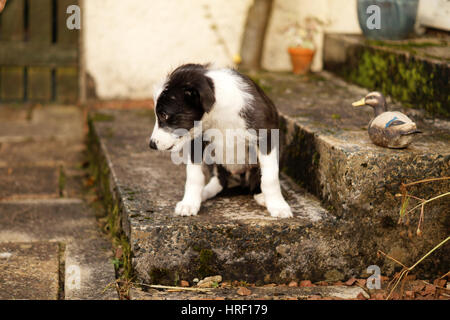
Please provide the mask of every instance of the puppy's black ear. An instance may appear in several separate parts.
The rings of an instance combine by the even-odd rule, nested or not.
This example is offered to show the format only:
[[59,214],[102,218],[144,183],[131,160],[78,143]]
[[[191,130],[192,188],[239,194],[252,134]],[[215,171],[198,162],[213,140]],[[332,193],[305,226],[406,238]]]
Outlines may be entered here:
[[194,107],[197,107],[203,109],[203,111],[208,112],[210,111],[212,107],[215,102],[214,87],[213,83],[211,79],[207,77],[203,77],[203,78],[196,81],[194,85],[191,85],[184,87],[184,97],[187,103]]
[[198,91],[200,96],[200,100],[204,111],[208,113],[212,108],[215,102],[214,84],[211,78],[205,76],[204,81],[203,80]]

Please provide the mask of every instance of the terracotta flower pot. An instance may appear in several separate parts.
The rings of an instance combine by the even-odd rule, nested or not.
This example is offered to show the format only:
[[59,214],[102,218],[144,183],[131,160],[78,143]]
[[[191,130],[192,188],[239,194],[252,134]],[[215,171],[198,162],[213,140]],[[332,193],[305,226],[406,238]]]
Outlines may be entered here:
[[298,75],[306,74],[308,73],[315,53],[315,51],[310,49],[299,47],[289,47],[288,51],[290,55],[294,74],[300,74]]

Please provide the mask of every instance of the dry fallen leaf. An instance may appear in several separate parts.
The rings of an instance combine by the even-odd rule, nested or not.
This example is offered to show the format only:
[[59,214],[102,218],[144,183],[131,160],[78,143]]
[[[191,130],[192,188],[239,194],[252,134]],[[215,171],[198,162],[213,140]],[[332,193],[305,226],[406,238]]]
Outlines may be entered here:
[[314,286],[311,282],[310,280],[304,280],[300,282],[300,287],[312,287]]
[[6,2],[6,0],[0,0],[0,12],[2,12],[5,6]]
[[440,287],[445,288],[446,284],[447,281],[444,279],[437,279],[435,280],[434,280],[433,284],[436,286]]
[[413,291],[418,292],[422,291],[425,287],[425,284],[421,283],[416,283],[418,284],[415,284],[412,288]]
[[357,281],[356,278],[352,278],[354,277],[350,278],[347,282],[346,280],[345,285],[350,286],[351,286]]
[[237,291],[237,294],[243,296],[247,296],[251,294],[252,292],[248,288],[244,287],[240,287]]
[[436,287],[435,286],[430,284],[431,285],[426,285],[425,289],[422,294],[423,295],[427,295],[429,294],[434,295],[436,291]]

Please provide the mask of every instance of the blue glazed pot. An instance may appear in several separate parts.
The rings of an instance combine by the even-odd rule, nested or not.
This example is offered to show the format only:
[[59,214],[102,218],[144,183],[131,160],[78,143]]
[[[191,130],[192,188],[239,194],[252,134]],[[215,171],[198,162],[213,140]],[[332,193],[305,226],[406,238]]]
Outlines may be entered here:
[[[358,17],[359,23],[364,35],[369,39],[384,40],[399,40],[406,39],[413,31],[416,19],[419,0],[358,0]],[[367,11],[369,7],[374,5],[378,7],[369,8],[369,14]],[[376,16],[379,12],[379,20],[376,20]],[[379,21],[379,26],[375,23]]]

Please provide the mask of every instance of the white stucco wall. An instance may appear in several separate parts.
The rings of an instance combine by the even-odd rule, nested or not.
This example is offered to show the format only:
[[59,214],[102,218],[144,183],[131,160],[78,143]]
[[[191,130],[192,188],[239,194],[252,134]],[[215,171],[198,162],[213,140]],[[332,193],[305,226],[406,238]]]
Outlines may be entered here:
[[200,63],[211,62],[219,66],[232,65],[232,55],[238,53],[246,16],[251,0],[229,0],[225,1],[199,0],[85,0],[83,9],[84,57],[87,72],[94,78],[98,96],[102,99],[127,98],[148,98],[152,96],[153,86],[173,68],[184,62],[196,62]]
[[[153,86],[172,69],[182,63],[189,62],[212,62],[218,66],[233,66],[232,56],[239,53],[247,12],[254,0],[84,0],[83,14],[84,58],[86,69],[95,80],[98,96],[102,99],[125,98],[129,99],[148,98],[152,96]],[[327,23],[315,38],[317,51],[312,68],[316,72],[322,68],[322,45],[324,32],[339,33],[361,33],[357,17],[357,0],[275,0],[263,54],[263,67],[268,70],[277,71],[286,71],[291,69],[287,48],[290,43],[282,31],[296,20],[301,22],[308,17],[315,17]],[[423,16],[432,21],[436,11],[445,0],[422,0],[419,18]],[[433,11],[423,4],[434,3]]]
[[[189,62],[212,62],[218,66],[233,66],[232,56],[240,52],[240,46],[248,9],[254,0],[103,0],[85,0],[83,11],[84,59],[87,71],[94,79],[99,98],[104,99],[131,98],[135,99],[151,97],[154,85],[172,69],[182,63]],[[336,32],[359,32],[356,17],[356,0],[275,0],[274,8],[263,55],[263,67],[269,70],[290,70],[290,65],[285,38],[280,30],[296,19],[302,19],[308,16],[315,16],[328,21],[327,31]],[[317,40],[318,50],[313,67],[315,71],[321,69],[321,44],[322,34],[319,32]]]
[[289,44],[289,39],[282,35],[284,31],[297,20],[301,25],[306,17],[314,17],[320,19],[323,23],[322,31],[317,33],[315,39],[315,43],[317,50],[312,67],[314,71],[322,70],[322,50],[323,36],[324,32],[356,34],[361,33],[357,18],[356,0],[275,0],[273,15],[269,24],[263,57],[263,67],[269,70],[276,71],[284,71],[292,69],[287,51]]

